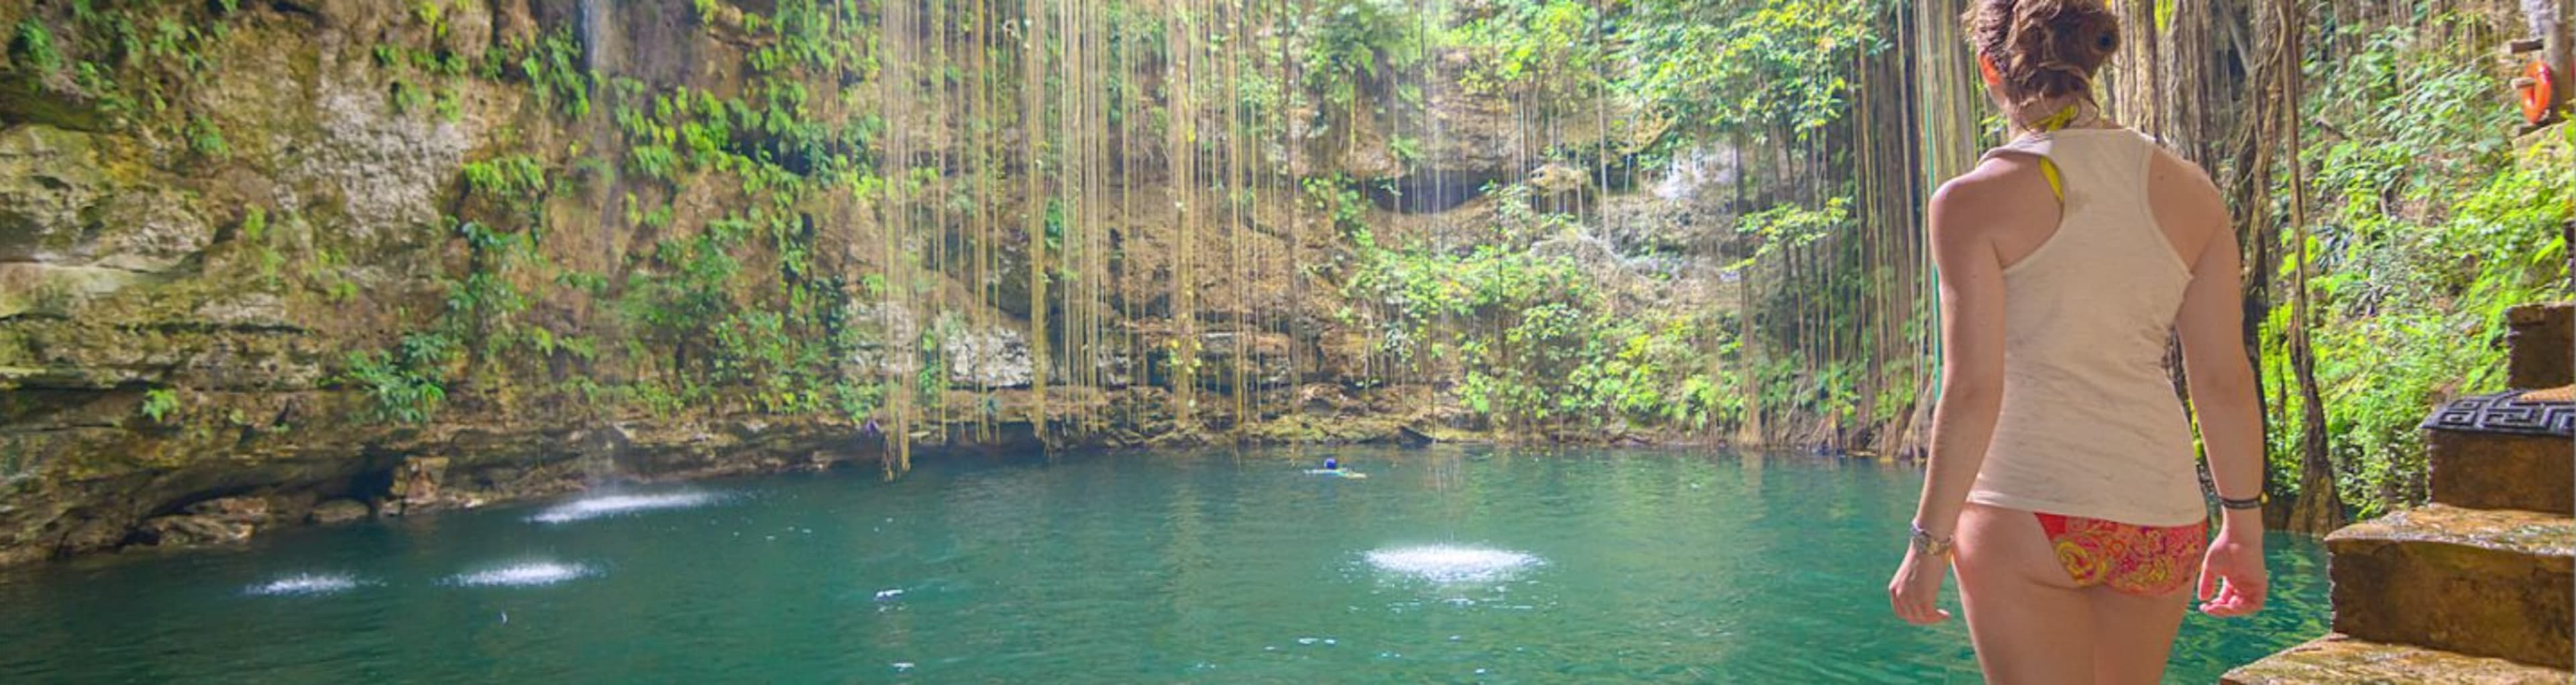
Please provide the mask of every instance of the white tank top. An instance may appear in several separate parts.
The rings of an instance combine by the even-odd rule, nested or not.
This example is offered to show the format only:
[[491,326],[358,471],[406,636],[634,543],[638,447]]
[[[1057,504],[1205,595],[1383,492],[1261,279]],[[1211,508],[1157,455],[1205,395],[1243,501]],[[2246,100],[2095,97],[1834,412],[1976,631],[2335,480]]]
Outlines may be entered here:
[[2128,129],[2068,129],[2028,136],[1986,154],[2021,153],[2046,158],[2057,168],[2062,191],[2062,218],[2056,232],[2035,251],[2004,269],[2006,349],[2001,415],[1968,501],[1994,506],[2155,526],[2185,525],[2207,520],[2189,426],[2165,363],[2167,339],[2193,274],[2158,225],[2148,201],[2148,170],[2156,152],[2155,142]]

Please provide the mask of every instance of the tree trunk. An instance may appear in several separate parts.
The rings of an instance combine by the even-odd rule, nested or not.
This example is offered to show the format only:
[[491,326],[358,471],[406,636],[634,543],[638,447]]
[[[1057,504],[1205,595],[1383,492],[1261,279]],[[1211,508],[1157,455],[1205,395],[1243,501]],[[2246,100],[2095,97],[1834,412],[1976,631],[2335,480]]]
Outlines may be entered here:
[[2298,501],[2292,510],[2290,529],[2320,535],[2342,526],[2346,519],[2344,503],[2336,489],[2333,466],[2327,452],[2325,413],[2314,373],[2313,349],[2307,332],[2310,325],[2308,237],[2304,208],[2305,190],[2300,149],[2300,89],[2298,65],[2303,53],[2300,47],[2304,24],[2293,0],[2280,2],[2283,60],[2278,71],[2282,79],[2281,125],[2285,134],[2292,226],[2294,233],[2293,318],[2290,324],[2291,360],[2302,397],[2302,485]]
[[1749,261],[1739,272],[1739,356],[1741,360],[1744,410],[1735,442],[1740,446],[1762,445],[1766,442],[1763,424],[1761,355],[1756,333],[1753,274],[1757,270]]

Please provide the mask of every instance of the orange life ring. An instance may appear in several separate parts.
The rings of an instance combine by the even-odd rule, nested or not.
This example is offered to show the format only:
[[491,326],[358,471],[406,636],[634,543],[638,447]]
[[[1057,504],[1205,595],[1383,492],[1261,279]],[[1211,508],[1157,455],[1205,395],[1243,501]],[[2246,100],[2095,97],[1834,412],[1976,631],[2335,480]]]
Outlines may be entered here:
[[2541,62],[2535,61],[2528,64],[2524,71],[2525,83],[2518,88],[2521,99],[2522,111],[2527,123],[2538,124],[2547,119],[2555,87],[2553,69]]

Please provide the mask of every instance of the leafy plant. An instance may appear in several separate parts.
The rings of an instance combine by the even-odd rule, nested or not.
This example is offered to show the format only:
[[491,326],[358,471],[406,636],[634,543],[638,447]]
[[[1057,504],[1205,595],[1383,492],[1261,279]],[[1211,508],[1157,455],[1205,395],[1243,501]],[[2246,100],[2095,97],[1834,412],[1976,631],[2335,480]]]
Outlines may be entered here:
[[405,337],[395,349],[383,351],[351,352],[338,381],[363,388],[374,401],[373,417],[378,420],[405,423],[424,423],[431,419],[446,398],[445,369],[457,356],[458,349],[452,338],[436,333],[417,333]]
[[55,45],[53,36],[44,24],[32,18],[23,19],[16,25],[11,46],[13,56],[24,60],[41,73],[54,73],[63,67],[63,57]]
[[1424,57],[1423,23],[1412,4],[1401,0],[1329,0],[1317,9],[1316,20],[1304,26],[1303,87],[1329,106],[1322,110],[1338,112],[1348,140],[1355,142],[1362,89],[1387,78],[1393,70],[1411,67]]
[[1593,4],[1574,0],[1513,0],[1499,3],[1492,13],[1467,24],[1450,37],[1455,43],[1475,50],[1482,56],[1461,77],[1461,85],[1472,93],[1524,95],[1551,116],[1568,113],[1588,96],[1597,96],[1607,86],[1603,19]]
[[521,46],[520,70],[530,83],[541,104],[556,108],[573,117],[587,116],[591,107],[590,92],[592,79],[579,67],[580,51],[578,41],[566,30],[559,29],[532,43]]
[[229,155],[230,149],[220,131],[209,118],[202,115],[191,115],[188,120],[186,133],[191,149],[203,155],[214,158],[222,158]]
[[1724,134],[1786,131],[1803,138],[1815,134],[1844,114],[1844,97],[1855,85],[1844,77],[1856,56],[1882,50],[1886,43],[1872,32],[1871,3],[1842,0],[1761,0],[1749,9],[1735,3],[1710,3],[1693,0],[1646,0],[1637,3],[1612,42],[1620,48],[1615,58],[1641,65],[1626,71],[1617,88],[1648,104],[1657,115],[1678,124],[1676,133]]
[[1412,137],[1399,135],[1391,138],[1388,143],[1389,152],[1399,161],[1408,164],[1420,161],[1423,157],[1420,140]]
[[155,388],[147,391],[145,399],[138,408],[139,413],[156,423],[162,423],[175,416],[180,406],[180,402],[174,390],[166,388]]

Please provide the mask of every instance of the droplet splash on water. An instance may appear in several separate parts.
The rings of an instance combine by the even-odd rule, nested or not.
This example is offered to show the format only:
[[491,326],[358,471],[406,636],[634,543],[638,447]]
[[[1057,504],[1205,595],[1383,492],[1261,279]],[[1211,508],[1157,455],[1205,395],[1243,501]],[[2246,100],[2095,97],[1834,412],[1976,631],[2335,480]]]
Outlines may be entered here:
[[264,596],[315,595],[334,593],[354,588],[361,583],[356,577],[346,574],[314,574],[306,573],[286,576],[247,588],[245,594]]
[[1411,575],[1437,583],[1478,582],[1500,579],[1530,567],[1543,564],[1542,560],[1533,555],[1515,551],[1441,545],[1372,550],[1365,555],[1369,563],[1382,571]]
[[592,575],[595,571],[587,565],[550,562],[531,562],[510,565],[483,571],[460,574],[449,579],[454,584],[464,586],[540,586],[558,583]]
[[712,493],[692,491],[634,495],[607,495],[587,497],[551,507],[529,518],[532,522],[550,524],[567,523],[650,510],[696,507],[715,502],[719,497]]

